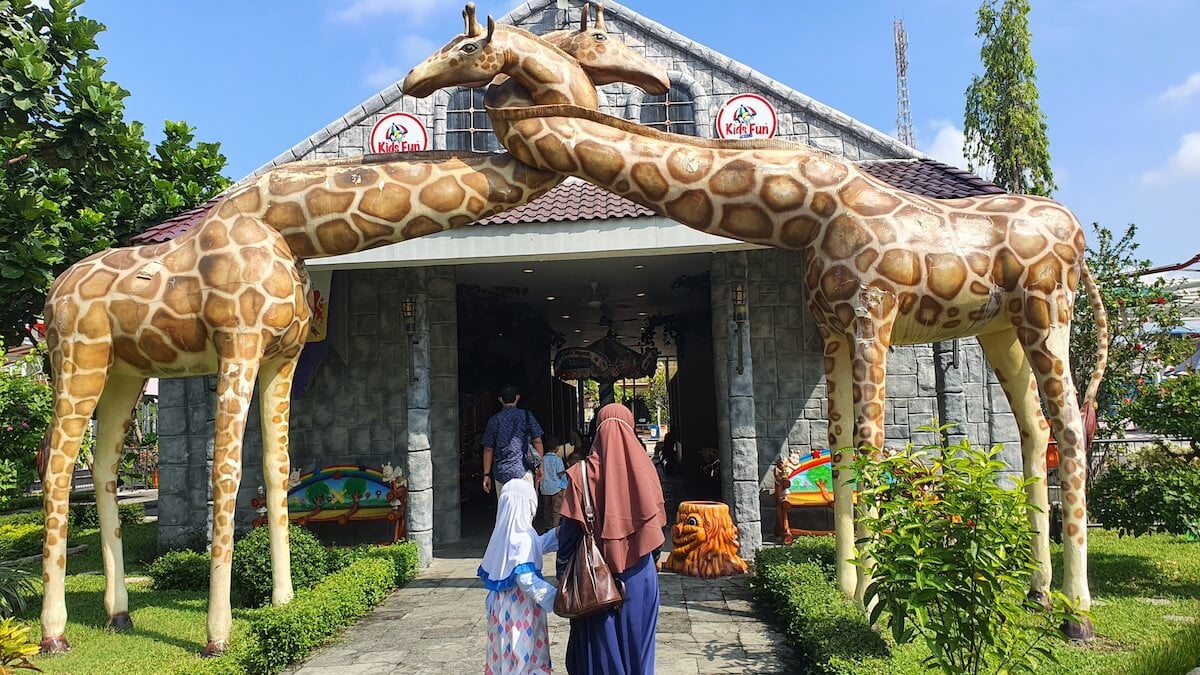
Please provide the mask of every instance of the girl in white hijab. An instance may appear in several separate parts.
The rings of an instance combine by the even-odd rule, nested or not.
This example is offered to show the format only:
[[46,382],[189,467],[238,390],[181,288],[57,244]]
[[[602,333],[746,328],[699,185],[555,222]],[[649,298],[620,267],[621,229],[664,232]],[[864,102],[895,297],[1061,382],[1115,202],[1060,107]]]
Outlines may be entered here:
[[547,618],[553,607],[556,589],[542,577],[543,554],[557,550],[556,529],[539,536],[533,526],[538,501],[535,489],[526,481],[511,481],[500,494],[497,520],[481,565],[476,572],[489,591],[486,602],[489,624],[485,674],[551,673]]

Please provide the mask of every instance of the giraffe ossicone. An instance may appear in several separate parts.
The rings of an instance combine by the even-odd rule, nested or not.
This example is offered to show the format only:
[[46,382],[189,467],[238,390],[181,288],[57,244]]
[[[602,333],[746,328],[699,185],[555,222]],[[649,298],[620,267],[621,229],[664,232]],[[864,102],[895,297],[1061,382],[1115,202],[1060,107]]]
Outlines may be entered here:
[[[131,629],[116,503],[117,472],[123,438],[136,400],[149,377],[170,378],[217,374],[213,485],[212,561],[205,656],[224,652],[231,632],[230,582],[235,500],[242,476],[242,441],[253,389],[257,381],[263,439],[263,469],[273,577],[272,603],[279,605],[292,598],[286,493],[293,478],[288,453],[291,382],[311,322],[305,259],[355,252],[458,227],[535,199],[562,181],[562,173],[531,168],[505,153],[428,152],[293,163],[277,167],[228,192],[195,228],[168,243],[106,250],[73,265],[58,278],[48,294],[45,315],[55,401],[53,421],[48,431],[43,473],[45,521],[43,567],[42,652],[66,652],[65,576],[68,498],[72,472],[85,426],[95,412],[99,430],[93,458],[105,575],[104,605],[113,629]],[[552,101],[595,108],[598,99],[588,69],[635,84],[667,81],[665,73],[615,39],[599,52],[577,52],[565,33],[555,78],[526,93],[515,80],[501,84],[495,98],[510,106]],[[480,34],[471,9],[463,14],[469,30]]]
[[[798,252],[804,261],[806,300],[823,339],[829,418],[829,446],[833,451],[838,587],[861,601],[869,579],[865,570],[853,567],[855,533],[850,468],[853,453],[883,447],[886,361],[889,347],[977,336],[1006,393],[1021,431],[1023,474],[1040,479],[1028,487],[1037,563],[1030,595],[1045,595],[1051,582],[1044,452],[1049,431],[1040,410],[1043,398],[1063,455],[1064,593],[1084,612],[1091,606],[1087,581],[1084,435],[1067,351],[1075,297],[1081,283],[1099,320],[1100,354],[1083,402],[1091,406],[1106,364],[1107,322],[1096,285],[1084,260],[1084,233],[1072,212],[1048,198],[1008,194],[956,199],[929,199],[883,183],[842,158],[805,145],[781,141],[719,141],[667,133],[562,101],[541,100],[527,107],[488,106],[499,141],[520,161],[540,169],[576,176],[700,231]],[[477,79],[508,75],[533,91],[540,85],[535,70],[512,65],[536,58],[553,65],[561,58],[550,44],[532,44],[519,28],[493,26],[483,41],[467,31],[410,71],[405,89],[418,96]],[[1064,628],[1074,637],[1091,637],[1088,619],[1077,617]]]

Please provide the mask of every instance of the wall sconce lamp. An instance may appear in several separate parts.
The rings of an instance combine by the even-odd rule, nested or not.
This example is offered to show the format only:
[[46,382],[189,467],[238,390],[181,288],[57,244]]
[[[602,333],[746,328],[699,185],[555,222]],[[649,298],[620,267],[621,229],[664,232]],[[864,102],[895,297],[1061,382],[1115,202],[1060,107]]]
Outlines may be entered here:
[[415,337],[416,331],[415,302],[411,297],[406,296],[402,302],[402,310],[404,330],[408,337],[408,366],[410,382],[416,381],[415,368],[413,362],[413,347],[417,342]]
[[733,312],[734,320],[736,325],[737,341],[737,353],[738,359],[737,370],[738,374],[744,374],[744,329],[747,313],[746,306],[745,289],[742,283],[739,282],[734,284],[732,292]]

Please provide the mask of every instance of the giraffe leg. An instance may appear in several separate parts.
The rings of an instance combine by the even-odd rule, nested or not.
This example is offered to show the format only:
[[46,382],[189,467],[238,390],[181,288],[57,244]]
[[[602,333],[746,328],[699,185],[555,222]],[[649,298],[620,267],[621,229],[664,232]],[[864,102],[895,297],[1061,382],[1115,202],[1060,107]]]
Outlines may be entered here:
[[[1069,361],[1070,309],[1065,309],[1067,320],[1039,331],[1020,328],[1018,334],[1037,379],[1061,454],[1060,473],[1064,497],[1063,592],[1082,612],[1090,609],[1091,601],[1087,578],[1087,538],[1085,492],[1087,464],[1083,446],[1084,432]],[[1076,640],[1091,640],[1095,634],[1089,619],[1079,616],[1066,621],[1062,629],[1069,637]],[[1034,315],[1027,306],[1027,314]]]
[[93,460],[93,477],[97,488],[96,499],[101,535],[102,557],[106,581],[104,603],[111,629],[123,632],[133,628],[128,612],[121,540],[121,531],[117,505],[118,470],[125,436],[131,424],[132,409],[145,385],[145,378],[119,375],[111,375],[96,408],[98,431]]
[[[884,427],[885,381],[887,350],[887,337],[879,334],[873,326],[868,334],[876,337],[858,340],[852,361],[853,399],[856,434],[855,443],[856,451],[869,453],[873,457],[879,457],[884,444]],[[864,603],[864,598],[867,587],[870,583],[873,560],[867,558],[863,560],[865,567],[857,567],[855,597],[861,607]],[[861,540],[869,536],[864,527],[859,523],[856,528],[856,538]]]
[[[212,472],[213,496],[213,529],[212,534],[210,590],[207,624],[208,643],[203,652],[205,657],[223,654],[228,645],[232,623],[230,592],[235,506],[242,473],[241,460],[245,424],[259,365],[258,359],[243,356],[254,349],[241,349],[242,345],[234,345],[235,353],[244,355],[237,357],[220,357],[218,366],[217,407]],[[257,345],[256,335],[236,335],[226,339],[230,342],[244,341],[249,348]]]
[[43,554],[43,605],[41,615],[42,639],[40,645],[41,653],[61,653],[70,650],[64,634],[67,616],[65,598],[66,545],[70,487],[75,463],[84,433],[105,385],[111,348],[108,344],[77,344],[70,341],[51,346],[54,369],[54,412],[49,431],[48,461],[42,477],[45,535]]
[[855,546],[852,461],[853,409],[850,342],[843,337],[826,333],[824,352],[828,414],[828,440],[833,462],[834,500],[834,524],[837,558],[837,579],[840,590],[848,597],[854,596],[857,581],[856,568],[850,561],[854,558]]
[[1026,488],[1030,508],[1027,514],[1034,532],[1033,551],[1037,566],[1032,576],[1029,598],[1046,609],[1050,608],[1049,591],[1052,574],[1049,531],[1049,509],[1046,479],[1046,452],[1049,430],[1042,415],[1036,379],[1014,329],[1009,328],[1000,332],[977,336],[979,341],[1000,382],[1015,417],[1021,438],[1023,474],[1025,478],[1037,478]]
[[259,380],[260,419],[263,436],[263,465],[272,566],[273,583],[272,602],[277,606],[287,603],[293,595],[289,553],[287,495],[290,466],[288,450],[289,434],[290,396],[295,367],[300,354],[298,350],[295,355],[264,365]]

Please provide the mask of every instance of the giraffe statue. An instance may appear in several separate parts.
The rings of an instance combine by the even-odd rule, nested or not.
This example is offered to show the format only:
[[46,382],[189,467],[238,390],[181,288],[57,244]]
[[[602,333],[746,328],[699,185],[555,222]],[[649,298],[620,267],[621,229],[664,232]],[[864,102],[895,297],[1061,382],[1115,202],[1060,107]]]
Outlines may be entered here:
[[[168,243],[107,250],[76,263],[58,278],[48,294],[45,316],[55,399],[43,471],[45,525],[42,651],[66,652],[64,583],[68,500],[72,472],[85,426],[95,412],[99,429],[94,461],[106,583],[105,606],[112,629],[131,630],[116,504],[117,467],[134,403],[149,377],[172,378],[215,373],[218,377],[213,472],[214,509],[207,656],[225,650],[231,629],[230,580],[235,499],[240,481],[242,439],[254,384],[257,378],[263,438],[264,474],[271,544],[274,605],[292,598],[287,536],[288,438],[291,382],[311,321],[304,260],[367,249],[465,225],[539,197],[564,178],[563,174],[526,167],[508,154],[431,152],[293,163],[273,169],[227,194],[194,229]],[[586,73],[594,64],[601,80],[612,75],[665,91],[666,74],[615,39],[603,54],[586,54],[557,86],[554,100],[596,107],[596,92]],[[517,106],[533,102],[515,80],[505,83],[498,99]],[[469,32],[480,29],[471,9],[464,13]]]
[[[839,588],[861,601],[869,578],[852,564],[855,537],[851,484],[852,445],[873,451],[883,447],[886,360],[890,346],[977,336],[1006,393],[1020,427],[1024,475],[1039,478],[1029,489],[1037,566],[1029,596],[1046,606],[1051,578],[1044,454],[1049,430],[1041,415],[1039,394],[1045,401],[1061,450],[1065,514],[1064,591],[1082,611],[1090,608],[1086,563],[1085,463],[1082,424],[1067,352],[1075,295],[1082,281],[1098,319],[1102,348],[1083,403],[1092,406],[1104,369],[1107,345],[1106,320],[1096,285],[1083,259],[1084,235],[1075,215],[1054,201],[1036,196],[1006,195],[938,200],[911,194],[875,179],[850,162],[809,146],[781,141],[717,141],[666,133],[569,104],[539,102],[533,107],[488,109],[501,143],[522,163],[582,178],[696,229],[742,241],[798,251],[804,256],[807,303],[823,337],[828,398],[829,442],[835,461],[835,520]],[[421,97],[440,87],[507,74],[533,90],[539,70],[517,65],[537,58],[545,69],[561,67],[564,57],[546,45],[532,54],[526,37],[510,27],[496,27],[484,41],[459,35],[407,74],[404,90]],[[1094,632],[1085,616],[1075,616],[1063,626],[1070,637],[1087,640]]]

